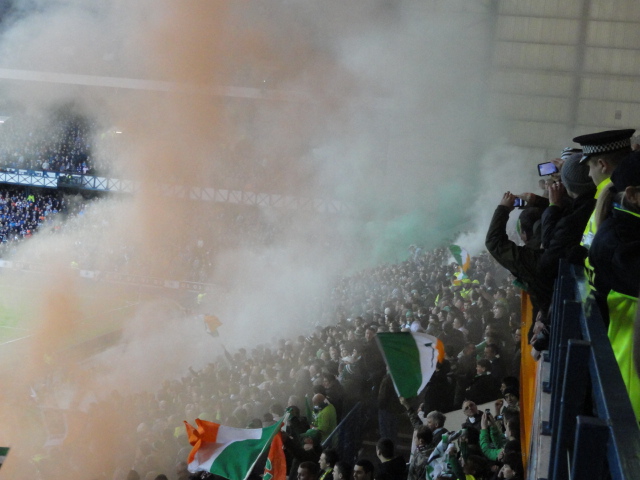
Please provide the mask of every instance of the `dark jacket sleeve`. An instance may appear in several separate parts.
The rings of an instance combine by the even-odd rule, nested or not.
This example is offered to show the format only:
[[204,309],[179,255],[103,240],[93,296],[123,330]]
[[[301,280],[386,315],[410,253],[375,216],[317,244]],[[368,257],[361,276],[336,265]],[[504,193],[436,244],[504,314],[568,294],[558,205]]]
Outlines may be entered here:
[[412,425],[414,429],[415,430],[416,430],[424,425],[421,420],[417,413],[412,407],[407,410],[407,414]]
[[640,218],[625,212],[616,211],[612,218],[608,218],[600,227],[589,250],[589,260],[595,271],[595,289],[605,300],[610,290],[637,298],[640,282]]
[[542,250],[519,246],[509,239],[506,230],[510,209],[500,204],[495,210],[485,241],[485,245],[489,253],[494,257],[497,262],[508,270],[522,282],[532,297],[535,309],[542,308],[546,309],[551,300],[553,289],[553,282],[545,278],[541,278],[538,272],[538,260],[542,254]]
[[516,269],[517,257],[517,245],[509,239],[506,231],[506,227],[509,217],[510,212],[509,208],[500,205],[496,209],[492,218],[485,240],[485,245],[490,254],[504,267],[513,273],[513,269]]
[[[586,197],[588,198],[578,198],[574,203],[574,209],[558,218],[553,225],[554,218],[547,218],[549,224],[545,227],[545,216],[549,210],[558,208],[554,206],[546,209],[543,215],[543,237],[545,234],[545,228],[550,230],[547,232],[549,239],[541,256],[538,264],[539,272],[542,276],[549,277],[552,281],[557,275],[558,265],[561,258],[566,258],[572,248],[580,244],[584,230],[593,210],[595,206],[595,199]],[[557,216],[553,212],[549,216]]]
[[563,215],[563,209],[557,205],[552,205],[545,209],[542,216],[541,228],[542,238],[542,247],[546,249],[550,244],[556,225]]

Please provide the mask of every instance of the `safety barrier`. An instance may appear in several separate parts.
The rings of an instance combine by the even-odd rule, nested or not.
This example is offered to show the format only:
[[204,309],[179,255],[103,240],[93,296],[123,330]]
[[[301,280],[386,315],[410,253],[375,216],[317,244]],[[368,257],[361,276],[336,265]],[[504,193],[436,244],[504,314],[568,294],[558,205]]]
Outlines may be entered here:
[[614,480],[637,478],[640,474],[640,431],[598,307],[592,297],[588,296],[588,285],[581,269],[562,262],[556,285],[552,310],[552,335],[548,359],[551,363],[549,381],[544,384],[544,390],[551,394],[549,420],[542,425],[543,435],[551,435],[551,443],[548,478],[553,480],[610,478]]
[[[334,199],[304,197],[272,193],[264,193],[233,189],[180,185],[171,183],[168,177],[166,182],[152,184],[162,195],[183,199],[221,203],[240,204],[261,207],[281,208],[291,210],[314,211],[330,214],[348,212],[351,207],[344,202]],[[13,184],[27,187],[50,188],[54,189],[65,188],[96,192],[116,192],[134,194],[141,191],[142,184],[138,181],[72,173],[65,173],[37,170],[6,168],[0,170],[0,184]]]
[[357,458],[358,452],[362,444],[362,431],[363,423],[362,418],[363,402],[358,402],[349,412],[322,444],[322,448],[336,445],[339,456],[339,458],[352,462]]

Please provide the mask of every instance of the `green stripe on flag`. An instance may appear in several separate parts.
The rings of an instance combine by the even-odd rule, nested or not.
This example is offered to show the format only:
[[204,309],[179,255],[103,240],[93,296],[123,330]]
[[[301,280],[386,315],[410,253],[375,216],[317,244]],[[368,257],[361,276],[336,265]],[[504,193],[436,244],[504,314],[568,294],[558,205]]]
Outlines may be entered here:
[[229,479],[244,479],[248,476],[263,450],[269,445],[272,438],[282,425],[280,421],[272,426],[262,429],[261,439],[255,439],[243,440],[232,443],[223,450],[212,465],[210,473],[222,476]]
[[8,454],[10,448],[8,447],[0,447],[0,466],[3,464],[6,459],[6,457]]
[[406,398],[416,396],[419,392],[420,387],[422,383],[422,376],[419,352],[414,339],[410,333],[406,332],[398,332],[396,333],[379,333],[375,336],[377,338],[399,395]]
[[460,246],[456,245],[450,245],[449,249],[452,255],[458,264],[461,265],[462,263],[462,255],[461,257],[462,250]]

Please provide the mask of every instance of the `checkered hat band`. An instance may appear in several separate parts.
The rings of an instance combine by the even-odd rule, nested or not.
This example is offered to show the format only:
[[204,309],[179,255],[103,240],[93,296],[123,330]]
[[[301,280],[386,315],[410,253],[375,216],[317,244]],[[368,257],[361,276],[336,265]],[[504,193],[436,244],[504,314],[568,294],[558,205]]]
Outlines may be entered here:
[[598,153],[607,153],[616,151],[622,149],[631,145],[630,138],[625,139],[614,142],[605,144],[597,145],[582,145],[584,155],[590,155]]
[[569,147],[567,147],[563,149],[560,159],[567,160],[573,155],[578,153],[582,153],[584,152],[580,149]]

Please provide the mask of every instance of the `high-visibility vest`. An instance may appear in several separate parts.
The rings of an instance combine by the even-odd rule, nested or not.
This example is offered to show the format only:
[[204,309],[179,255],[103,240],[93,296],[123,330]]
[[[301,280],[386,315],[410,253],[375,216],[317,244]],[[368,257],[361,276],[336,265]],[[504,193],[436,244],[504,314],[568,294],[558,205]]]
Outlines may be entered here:
[[[587,224],[584,231],[582,240],[580,244],[588,249],[591,245],[597,229],[595,218],[595,208],[591,215]],[[597,187],[595,195],[595,199],[597,200],[601,194],[610,183],[610,179],[607,178],[600,183]]]
[[[594,207],[594,211],[592,212],[584,231],[582,240],[580,244],[588,249],[589,249],[597,232],[597,228],[595,216],[596,212]],[[594,285],[594,270],[589,261],[588,256],[585,260],[585,273],[590,290]],[[596,201],[603,191],[611,184],[610,179],[607,178],[600,183],[597,187],[595,195]]]
[[637,374],[633,359],[633,335],[634,325],[638,304],[638,298],[626,295],[612,290],[607,297],[610,321],[607,334],[609,339],[632,405],[637,420],[640,420],[640,379]]

